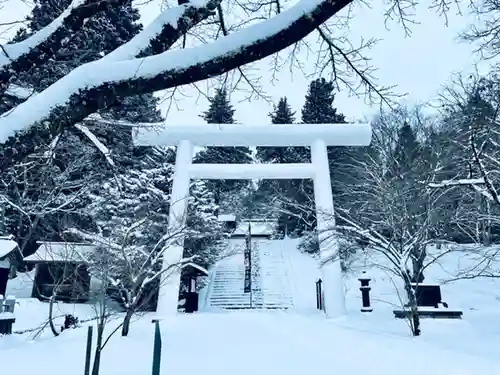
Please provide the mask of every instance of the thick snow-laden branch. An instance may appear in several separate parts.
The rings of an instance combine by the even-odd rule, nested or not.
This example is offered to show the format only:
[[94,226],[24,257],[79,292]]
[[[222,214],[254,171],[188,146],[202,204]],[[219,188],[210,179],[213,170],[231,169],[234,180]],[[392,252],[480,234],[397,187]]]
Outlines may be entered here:
[[[137,35],[129,41],[103,57],[100,61],[108,62],[131,59],[148,54],[153,55],[167,51],[186,31],[211,15],[216,6],[222,0],[204,0],[194,4],[188,3],[168,9],[160,14],[156,19]],[[44,41],[43,36],[48,33],[43,29],[25,41],[10,45],[4,48],[20,45],[17,54],[9,54],[9,59],[5,58],[3,67],[0,54],[0,83],[6,83],[8,78],[13,74],[12,70],[7,73],[9,67],[7,63],[11,63],[15,60],[14,56],[27,58],[29,53],[38,59],[42,57],[48,58],[49,54],[40,55],[40,48],[31,47],[31,43],[23,44],[33,38]],[[36,93],[32,90],[25,89],[17,85],[8,85],[4,93],[23,100]],[[75,3],[80,3],[85,0],[75,0],[70,6],[55,22],[69,14],[76,7]],[[51,40],[51,49],[58,49],[57,41]],[[93,15],[88,12],[82,16],[87,18]],[[75,23],[70,25],[76,30],[79,23]],[[22,64],[18,63],[17,68],[26,68]],[[20,51],[27,51],[23,56]],[[2,68],[7,71],[2,75]],[[58,22],[61,27],[64,23]],[[97,7],[92,9],[98,11]]]
[[103,117],[99,113],[95,113],[88,116],[83,122],[88,123],[96,124],[117,126],[124,127],[128,127],[136,129],[140,128],[141,129],[147,128],[150,129],[154,129],[156,128],[163,129],[167,123],[163,122],[133,122],[122,120],[107,119]]
[[114,167],[116,165],[111,157],[111,154],[108,148],[91,132],[89,128],[85,126],[80,124],[76,124],[75,127],[81,131],[96,147],[104,156],[109,164]]
[[439,189],[442,188],[446,188],[460,186],[466,186],[470,187],[479,194],[481,195],[491,202],[496,202],[494,196],[486,189],[477,185],[485,185],[487,184],[484,178],[472,178],[470,179],[446,180],[439,182],[426,184],[430,188],[435,188]]
[[[211,15],[211,9],[222,0],[198,0],[195,5],[187,4],[165,10],[153,23],[143,30],[134,38],[115,51],[110,53],[111,57],[106,57],[105,63],[110,63],[113,61],[122,59],[137,53],[135,57],[162,52],[169,49],[177,40],[191,28],[201,21]],[[34,150],[40,142],[49,142],[53,135],[47,131],[43,125],[32,129],[31,131],[12,138],[5,145],[4,151],[0,146],[0,170],[4,170],[15,163]],[[35,96],[39,94],[33,91],[30,95],[19,99],[24,100],[31,96]],[[11,112],[0,115],[0,124],[2,116],[9,116]],[[8,150],[17,150],[21,152],[12,153]],[[0,129],[0,139],[2,131]],[[85,103],[81,104],[86,107]]]
[[299,41],[351,2],[353,0],[302,0],[294,6],[271,19],[252,26],[216,41],[193,48],[165,52],[158,55],[144,58],[106,63],[98,61],[86,64],[76,69],[44,91],[18,106],[8,114],[0,116],[0,142],[4,142],[18,131],[25,130],[38,123],[57,119],[64,126],[71,126],[100,109],[116,103],[119,98],[134,95],[153,92],[195,82],[216,76],[273,54]]
[[167,51],[182,35],[198,23],[212,15],[214,10],[222,0],[198,0],[167,9],[163,12],[151,23],[143,30],[128,42],[122,45],[99,60],[101,62],[105,62],[129,60],[145,54],[149,55],[153,55]]
[[117,6],[124,4],[129,0],[73,0],[71,4],[55,19],[51,23],[23,41],[16,43],[2,45],[0,49],[0,88],[5,85],[13,74],[24,71],[36,64],[51,58],[71,32],[80,28],[85,20],[90,17],[112,5]]
[[485,182],[483,178],[471,178],[473,179],[468,179],[448,180],[444,180],[440,182],[434,183],[428,183],[427,187],[432,188],[444,188],[456,186],[465,186],[476,185],[485,184]]

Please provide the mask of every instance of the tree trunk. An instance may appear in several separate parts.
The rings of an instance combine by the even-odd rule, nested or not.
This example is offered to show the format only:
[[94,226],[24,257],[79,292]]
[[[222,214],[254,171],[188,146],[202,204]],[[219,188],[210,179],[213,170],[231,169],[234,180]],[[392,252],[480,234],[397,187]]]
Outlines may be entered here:
[[412,279],[411,281],[415,283],[422,283],[424,280],[424,276],[423,271],[426,254],[426,249],[422,247],[415,247],[413,251],[412,258]]
[[[403,275],[404,280],[405,288],[408,298],[408,302],[410,311],[409,321],[413,337],[414,336],[420,336],[421,332],[420,327],[420,321],[415,291],[413,289],[411,284],[411,280],[408,275]],[[418,284],[417,287],[418,289]]]
[[491,213],[489,201],[485,199],[483,199],[484,204],[483,202],[484,209],[486,212],[486,219],[482,220],[482,234],[483,232],[482,244],[485,246],[489,246],[491,243]]
[[49,307],[49,325],[51,330],[54,335],[54,336],[58,336],[59,334],[54,324],[53,317],[53,307],[55,298],[55,294],[54,291],[51,297],[50,296]]
[[130,307],[127,311],[123,322],[121,336],[122,334],[122,337],[128,336],[130,324],[131,319],[134,313],[134,310],[131,308]]
[[95,353],[93,367],[92,371],[92,375],[99,375],[100,366],[100,362],[102,346],[104,327],[104,317],[101,317],[101,318],[98,324],[97,336],[97,340]]
[[411,316],[412,322],[412,332],[413,336],[420,336],[421,332],[420,327],[420,320],[417,308],[415,306],[415,309],[412,308]]

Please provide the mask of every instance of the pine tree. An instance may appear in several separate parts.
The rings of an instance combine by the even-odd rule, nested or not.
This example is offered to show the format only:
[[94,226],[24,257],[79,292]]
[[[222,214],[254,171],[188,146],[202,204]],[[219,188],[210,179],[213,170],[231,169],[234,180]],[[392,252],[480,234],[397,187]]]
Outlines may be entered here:
[[326,124],[345,123],[345,117],[342,113],[337,113],[337,109],[333,107],[335,95],[333,94],[334,88],[333,82],[328,81],[323,78],[318,78],[310,83],[306,97],[304,107],[302,108],[301,115],[302,122],[308,124]]
[[[253,195],[253,200],[259,202],[259,205],[267,211],[266,216],[277,216],[279,221],[284,214],[277,214],[275,211],[281,208],[272,203],[273,198],[277,197],[286,200],[289,198],[289,190],[293,184],[293,180],[262,180]],[[259,161],[263,163],[292,163],[298,161],[294,152],[294,148],[290,147],[257,147],[257,152],[256,156]],[[290,106],[286,97],[282,97],[269,115],[271,119],[272,124],[293,124],[295,121],[295,113]],[[284,234],[286,230],[286,223],[282,218],[283,225],[278,226],[277,230],[280,235]],[[256,212],[262,212],[262,208]]]
[[[257,152],[256,156],[258,160],[264,163],[283,163],[290,162],[290,156],[286,147],[257,147]],[[274,110],[269,114],[272,124],[293,124],[295,121],[295,112],[293,112],[288,102],[286,97],[282,97],[279,101],[277,106],[274,106]]]
[[[209,147],[198,153],[194,159],[194,163],[234,164],[241,164],[252,162],[251,150],[247,147]],[[203,113],[202,117],[210,124],[234,124],[234,113],[235,111],[230,102],[225,88],[219,88],[211,99],[209,109]],[[221,180],[207,182],[208,188],[215,193],[216,204],[220,204],[222,195],[229,193],[233,193],[248,187],[249,183],[247,180]]]
[[[301,119],[303,124],[326,124],[345,123],[345,116],[337,111],[333,106],[335,96],[333,93],[334,87],[333,83],[323,78],[319,78],[312,81],[309,85],[304,105],[301,111]],[[305,231],[312,231],[315,227],[315,214],[312,205],[314,193],[312,181],[307,180],[293,182],[295,186],[289,190],[294,192],[294,199],[301,205],[308,208],[300,211],[290,206],[290,211],[298,211],[293,214],[297,217],[288,225],[294,225],[296,233],[301,233]],[[294,153],[296,161],[305,163],[310,162],[310,152],[309,148],[303,147],[294,147],[289,151]],[[332,169],[333,160],[339,158],[336,154],[344,151],[329,147],[328,151],[330,163],[330,169]],[[338,179],[337,174],[334,179]],[[331,170],[332,174],[335,172]]]
[[389,167],[390,173],[397,178],[404,179],[409,178],[411,173],[416,171],[417,164],[420,148],[420,146],[414,131],[411,127],[408,122],[405,121],[399,130],[398,135],[398,139],[393,154],[392,162]]
[[[335,204],[345,208],[351,207],[352,202],[349,196],[349,187],[360,182],[360,178],[357,166],[367,154],[367,150],[363,148],[345,147],[328,147],[328,154],[333,197]],[[304,106],[301,113],[302,122],[306,124],[337,124],[346,123],[345,116],[334,107],[335,94],[334,93],[335,88],[334,83],[323,78],[319,78],[311,82],[306,97]],[[309,152],[302,151],[303,159],[309,161],[310,157]],[[309,201],[313,197],[312,187],[308,186]]]
[[189,229],[185,245],[184,257],[196,256],[195,262],[205,267],[212,265],[219,257],[222,249],[223,227],[222,223],[218,220],[217,215],[218,207],[215,202],[214,195],[207,187],[204,181],[199,180],[191,182],[190,191],[190,199],[186,224]]

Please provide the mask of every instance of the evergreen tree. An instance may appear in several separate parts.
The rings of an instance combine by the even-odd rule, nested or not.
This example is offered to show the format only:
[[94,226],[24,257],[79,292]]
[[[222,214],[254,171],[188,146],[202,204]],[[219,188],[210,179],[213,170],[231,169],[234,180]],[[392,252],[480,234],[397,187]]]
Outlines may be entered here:
[[[277,214],[278,221],[282,223],[277,229],[279,235],[283,236],[287,229],[288,215],[273,212],[282,208],[282,203],[277,204],[272,204],[273,198],[278,197],[286,201],[290,198],[289,190],[294,188],[294,180],[283,180],[261,180],[253,196],[253,200],[259,203],[267,212],[266,216],[274,216]],[[295,149],[292,147],[257,147],[257,152],[256,156],[259,161],[263,163],[288,163],[299,162],[295,154]],[[295,121],[295,113],[290,106],[286,97],[282,97],[269,115],[271,119],[272,124],[293,124]],[[257,210],[257,212],[262,212],[262,210]],[[293,200],[293,193],[291,197]]]
[[[362,183],[359,165],[363,163],[370,154],[370,150],[366,148],[356,147],[334,147],[328,147],[328,155],[333,197],[335,205],[349,210],[353,209],[356,202],[349,195],[353,185]],[[333,82],[325,80],[324,78],[320,78],[311,82],[301,114],[302,123],[313,124],[337,124],[346,123],[345,116],[334,107],[335,96],[334,91],[335,87]],[[302,149],[303,160],[310,161],[310,156],[309,152]],[[308,193],[310,202],[313,195],[313,189],[309,184]]]
[[205,182],[200,180],[191,181],[190,192],[190,199],[188,209],[188,214],[186,224],[188,228],[188,233],[185,245],[184,257],[197,256],[195,262],[207,268],[217,260],[222,251],[223,227],[222,223],[218,220],[217,215],[218,207],[215,202],[214,195],[207,187]]
[[[345,123],[345,116],[337,111],[333,105],[335,96],[333,92],[334,88],[333,82],[328,81],[324,78],[319,78],[312,81],[309,85],[304,105],[301,111],[301,119],[303,124],[326,124]],[[315,217],[314,208],[312,203],[314,199],[313,185],[311,180],[305,180],[301,181],[294,181],[294,187],[289,190],[294,192],[294,199],[301,205],[308,209],[299,211],[290,206],[290,211],[297,211],[294,215],[300,220],[295,220],[295,231],[299,233],[306,231],[312,231],[315,227]],[[338,179],[338,174],[334,174],[335,160],[339,159],[339,154],[346,152],[340,148],[329,147],[328,151],[329,161],[332,176],[332,183]],[[306,147],[294,147],[290,150],[294,155],[294,159],[298,162],[310,162],[310,150]]]
[[323,78],[318,78],[310,83],[306,97],[304,107],[302,108],[301,115],[302,122],[308,124],[326,124],[345,123],[345,117],[342,113],[337,113],[337,109],[333,107],[333,104],[335,96],[333,93],[334,87],[333,82],[327,80]]
[[410,177],[410,173],[416,172],[415,166],[416,168],[417,158],[420,150],[420,146],[417,140],[415,133],[407,121],[405,121],[399,130],[396,146],[393,152],[393,157],[389,166],[390,173],[393,175],[402,179]]
[[[198,163],[231,164],[241,164],[252,162],[251,150],[247,147],[208,147],[196,155],[193,162]],[[210,124],[234,124],[234,120],[233,116],[235,111],[230,102],[225,88],[219,88],[211,99],[209,109],[203,113],[202,117]],[[220,180],[207,182],[208,187],[215,195],[216,203],[220,204],[222,195],[235,192],[248,187],[249,183],[247,180]]]
[[[285,163],[290,162],[290,155],[286,147],[257,147],[257,152],[256,156],[258,160],[264,163]],[[279,101],[277,106],[274,106],[274,110],[269,114],[272,124],[293,124],[295,121],[295,112],[293,112],[288,102],[286,97],[282,97]]]
[[[60,79],[77,67],[85,63],[96,60],[130,40],[134,36],[141,31],[142,25],[138,22],[140,18],[139,11],[133,7],[131,2],[125,6],[111,7],[86,20],[83,26],[77,31],[71,34],[55,57],[42,66],[35,66],[29,71],[16,77],[16,83],[24,87],[28,87],[36,91],[41,91]],[[161,121],[161,115],[157,108],[158,100],[151,93],[123,99],[120,104],[100,112],[103,117],[119,120],[125,120],[133,122],[150,122]],[[72,0],[36,0],[32,14],[27,17],[27,28],[19,31],[14,40],[17,41],[25,39],[49,24],[53,20],[70,4]],[[122,128],[118,130],[114,127],[100,124],[101,133],[100,135],[109,148],[116,142],[125,142],[130,144],[130,137],[131,129]],[[54,134],[58,134],[58,123],[51,123],[49,128]]]

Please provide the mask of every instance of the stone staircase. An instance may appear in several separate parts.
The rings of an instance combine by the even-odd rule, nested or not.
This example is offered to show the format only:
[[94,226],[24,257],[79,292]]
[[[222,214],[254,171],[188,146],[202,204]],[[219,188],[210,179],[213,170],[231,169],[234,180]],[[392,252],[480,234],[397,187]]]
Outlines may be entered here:
[[236,309],[286,309],[293,306],[290,290],[288,269],[283,256],[283,248],[280,244],[281,241],[276,241],[257,239],[253,239],[252,244],[252,293],[244,293],[244,279],[245,273],[243,248],[231,256],[218,262],[212,270],[210,285],[208,287],[205,306],[209,308]]
[[283,241],[279,240],[269,240],[260,244],[260,275],[263,303],[263,307],[270,308],[286,309],[293,306],[290,283],[290,273],[285,259],[284,252]]

